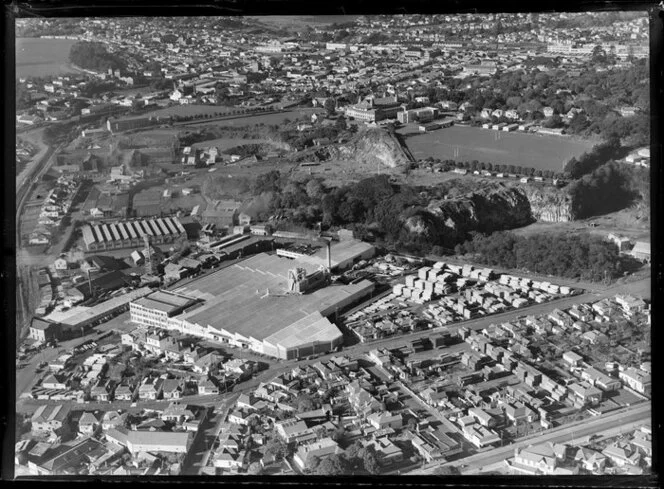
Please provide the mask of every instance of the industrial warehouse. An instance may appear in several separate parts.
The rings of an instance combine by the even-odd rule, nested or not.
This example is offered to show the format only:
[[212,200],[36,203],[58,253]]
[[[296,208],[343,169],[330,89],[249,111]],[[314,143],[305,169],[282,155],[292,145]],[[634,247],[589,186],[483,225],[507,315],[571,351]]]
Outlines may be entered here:
[[87,251],[94,251],[136,247],[144,244],[144,237],[148,236],[151,242],[155,244],[171,243],[182,237],[186,237],[186,231],[178,219],[174,217],[161,218],[115,222],[117,223],[85,225],[82,230],[83,237]]
[[366,279],[351,285],[330,284],[329,269],[262,253],[171,291],[159,291],[132,303],[130,307],[132,322],[144,326],[171,329],[244,348],[282,359],[292,359],[332,350],[343,343],[342,332],[327,319],[370,295],[376,286]]

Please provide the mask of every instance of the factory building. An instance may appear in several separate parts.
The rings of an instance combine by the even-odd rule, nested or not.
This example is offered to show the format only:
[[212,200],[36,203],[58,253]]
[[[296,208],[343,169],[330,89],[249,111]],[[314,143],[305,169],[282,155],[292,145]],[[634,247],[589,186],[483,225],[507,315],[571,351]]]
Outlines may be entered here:
[[332,272],[341,272],[350,268],[359,261],[369,259],[374,256],[376,251],[373,245],[354,239],[348,239],[335,242],[331,242],[329,247],[323,246],[312,254],[308,254],[290,249],[278,249],[277,254],[288,258],[295,259],[302,263],[329,268]]
[[[193,281],[166,294],[162,291],[159,297],[152,295],[131,305],[132,321],[140,325],[161,327],[248,349],[277,358],[292,359],[329,351],[342,344],[344,335],[329,319],[371,294],[375,286],[371,281],[363,280],[356,284],[329,286],[329,273],[326,267],[262,253]],[[198,303],[188,302],[182,298],[198,299]]]
[[186,231],[178,219],[173,217],[126,221],[107,224],[96,224],[84,226],[82,230],[84,240],[87,251],[107,250],[142,246],[144,242],[144,236],[148,236],[152,244],[165,244],[172,243],[182,237],[186,237]]

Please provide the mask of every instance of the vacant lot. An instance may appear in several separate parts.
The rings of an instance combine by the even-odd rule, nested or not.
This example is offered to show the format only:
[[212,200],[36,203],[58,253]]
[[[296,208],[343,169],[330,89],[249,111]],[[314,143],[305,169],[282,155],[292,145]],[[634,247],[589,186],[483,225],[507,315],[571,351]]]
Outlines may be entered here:
[[[406,137],[406,143],[416,159],[433,158],[467,161],[477,160],[481,162],[529,167],[542,170],[561,171],[564,163],[573,156],[577,156],[590,149],[593,144],[561,137],[513,132],[504,132],[472,127],[455,126]],[[458,157],[454,154],[458,148]]]
[[76,41],[72,40],[62,39],[22,38],[17,38],[15,47],[16,51],[16,75],[21,78],[26,77],[41,77],[55,75],[61,75],[71,73],[77,73],[76,69],[69,65],[69,52],[71,47]]

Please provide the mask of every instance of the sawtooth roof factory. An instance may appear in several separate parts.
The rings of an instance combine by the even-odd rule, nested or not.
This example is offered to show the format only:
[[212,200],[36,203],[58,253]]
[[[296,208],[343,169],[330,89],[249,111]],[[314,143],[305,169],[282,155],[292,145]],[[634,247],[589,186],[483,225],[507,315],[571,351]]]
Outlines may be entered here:
[[131,321],[138,325],[170,329],[251,350],[282,359],[292,359],[332,350],[343,343],[343,334],[328,318],[358,302],[372,293],[376,285],[367,280],[348,285],[330,284],[329,267],[299,260],[292,260],[262,253],[189,283],[172,291],[159,291],[131,303]]
[[144,242],[144,236],[149,236],[151,242],[155,244],[171,243],[182,237],[186,237],[186,231],[178,219],[174,217],[164,217],[166,218],[143,219],[105,224],[86,225],[82,229],[83,238],[88,251],[107,250],[141,246]]

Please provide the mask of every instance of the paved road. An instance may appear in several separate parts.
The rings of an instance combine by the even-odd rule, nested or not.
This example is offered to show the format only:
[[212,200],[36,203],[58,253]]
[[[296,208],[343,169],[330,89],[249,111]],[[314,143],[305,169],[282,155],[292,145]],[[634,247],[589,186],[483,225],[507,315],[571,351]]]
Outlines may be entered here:
[[437,468],[445,465],[480,467],[495,464],[513,456],[514,449],[547,442],[564,443],[574,443],[574,441],[589,435],[597,434],[607,430],[614,429],[618,426],[651,421],[651,404],[646,402],[597,417],[589,420],[585,420],[526,437],[518,442],[481,453],[452,462],[429,464],[410,473],[416,475],[433,474]]
[[206,419],[205,423],[200,427],[196,440],[188,452],[185,460],[183,463],[182,475],[198,475],[207,464],[214,442],[217,438],[224,420],[230,409],[235,403],[240,394],[236,393],[227,398],[219,405],[214,407],[214,414]]
[[[398,348],[413,340],[424,337],[430,337],[438,331],[456,331],[459,327],[464,326],[476,330],[480,330],[493,323],[508,321],[527,314],[545,314],[556,308],[567,308],[576,303],[596,301],[620,293],[630,292],[639,288],[650,290],[650,277],[640,281],[628,284],[617,284],[595,293],[588,293],[493,315],[477,319],[456,323],[452,325],[393,337],[366,343],[361,343],[345,348],[342,353],[355,357],[359,356],[377,348]],[[257,377],[242,383],[234,389],[234,392],[253,389],[262,381],[268,380],[295,367],[328,360],[339,353],[333,353],[310,360],[298,360],[278,361],[268,370],[259,373]],[[17,395],[26,391],[34,377],[36,366],[42,359],[33,358],[28,366],[17,372]],[[97,327],[97,331],[104,331],[110,329],[117,329],[118,317],[111,322]],[[48,361],[57,357],[57,351],[46,350],[41,354],[44,361]],[[60,344],[60,348],[70,348],[83,341],[83,337]],[[217,396],[201,396],[201,401],[206,403],[216,400]],[[228,352],[233,353],[243,351],[229,348]],[[96,333],[92,333],[85,338],[96,338]],[[123,328],[130,327],[126,323]]]

